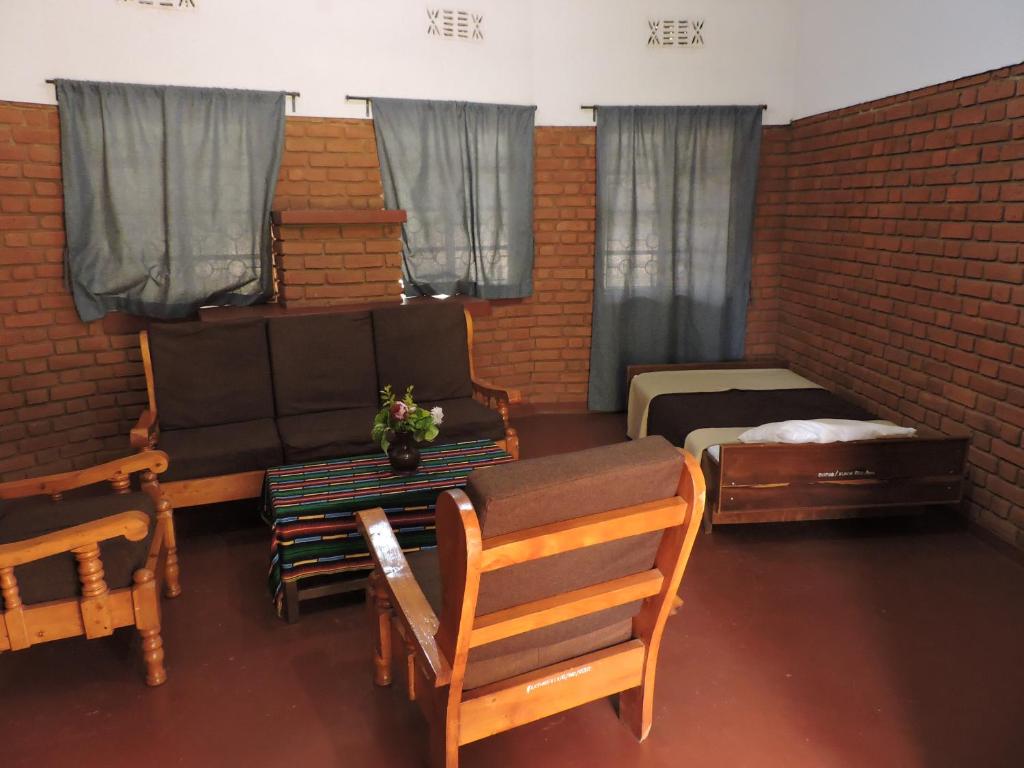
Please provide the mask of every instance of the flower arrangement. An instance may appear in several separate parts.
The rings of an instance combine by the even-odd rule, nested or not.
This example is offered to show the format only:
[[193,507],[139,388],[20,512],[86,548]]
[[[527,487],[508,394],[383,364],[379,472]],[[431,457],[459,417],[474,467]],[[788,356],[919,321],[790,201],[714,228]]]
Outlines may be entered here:
[[383,451],[387,452],[390,445],[399,433],[409,433],[416,442],[433,441],[439,434],[439,427],[443,421],[443,411],[441,407],[434,407],[428,411],[418,406],[412,398],[413,386],[408,387],[404,396],[400,400],[388,384],[381,392],[381,407],[374,419],[371,435],[372,439],[380,444]]

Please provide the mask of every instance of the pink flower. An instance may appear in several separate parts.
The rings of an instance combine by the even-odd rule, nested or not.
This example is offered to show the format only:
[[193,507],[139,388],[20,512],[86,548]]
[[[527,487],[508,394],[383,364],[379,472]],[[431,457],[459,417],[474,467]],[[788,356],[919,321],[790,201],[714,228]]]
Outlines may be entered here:
[[404,421],[408,413],[409,409],[405,403],[401,401],[397,401],[390,407],[390,413],[391,417],[398,421]]

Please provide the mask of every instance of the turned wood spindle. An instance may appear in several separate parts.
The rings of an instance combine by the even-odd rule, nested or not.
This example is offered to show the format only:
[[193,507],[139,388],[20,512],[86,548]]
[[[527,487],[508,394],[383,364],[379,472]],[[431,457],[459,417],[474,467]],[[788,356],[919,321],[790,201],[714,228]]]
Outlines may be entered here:
[[392,656],[391,637],[391,605],[388,593],[383,584],[383,578],[376,569],[371,575],[369,581],[373,593],[374,605],[377,615],[378,635],[374,658],[374,683],[379,686],[388,686],[392,683],[391,660]]
[[[164,662],[164,652],[157,610],[154,606],[152,613],[147,610],[144,621],[145,625],[138,628],[139,635],[142,639],[142,655],[146,670],[146,684],[152,686],[157,686],[163,684],[167,678]],[[148,594],[151,601],[155,593],[154,576],[151,571],[144,569],[135,572],[133,579],[138,592]]]
[[105,581],[105,575],[100,555],[99,545],[95,543],[72,550],[78,563],[78,573],[82,588],[82,599],[95,598],[108,593],[108,587]]
[[15,576],[13,567],[0,568],[0,594],[2,594],[5,612],[10,612],[22,606],[19,590]]
[[415,640],[410,633],[404,636],[406,655],[406,665],[407,687],[408,699],[412,701],[416,700],[416,676],[415,661],[416,645]]
[[115,493],[122,494],[126,494],[130,492],[130,476],[119,472],[110,479],[111,486]]
[[179,577],[180,571],[177,552],[175,532],[173,522],[173,511],[170,501],[162,497],[157,504],[157,516],[159,524],[163,525],[163,531],[166,551],[164,573],[165,583],[164,590],[166,597],[171,598],[177,597],[181,592]]

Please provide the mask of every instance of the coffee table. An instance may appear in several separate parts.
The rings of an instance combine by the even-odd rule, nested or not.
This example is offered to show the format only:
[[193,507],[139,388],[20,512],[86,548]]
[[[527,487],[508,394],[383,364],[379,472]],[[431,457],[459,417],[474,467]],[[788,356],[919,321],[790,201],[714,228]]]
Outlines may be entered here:
[[[358,510],[382,506],[405,552],[436,546],[434,515],[436,499],[445,490],[464,487],[469,473],[476,468],[513,461],[511,457],[491,440],[478,440],[432,446],[421,449],[422,463],[413,475],[396,475],[383,453],[283,466],[267,470],[264,486],[264,514],[272,526],[269,585],[278,610],[291,624],[298,620],[300,601],[362,588],[373,566],[354,516]],[[314,580],[315,584],[303,587],[300,582]]]

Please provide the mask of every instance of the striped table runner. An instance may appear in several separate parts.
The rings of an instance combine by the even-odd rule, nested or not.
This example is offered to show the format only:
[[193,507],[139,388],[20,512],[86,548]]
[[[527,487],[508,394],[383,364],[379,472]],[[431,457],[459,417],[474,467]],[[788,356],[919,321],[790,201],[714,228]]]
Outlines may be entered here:
[[469,473],[475,468],[512,461],[510,456],[489,439],[423,447],[420,469],[413,475],[396,475],[383,454],[359,456],[279,467],[267,470],[264,491],[264,512],[273,529],[269,583],[280,612],[283,583],[320,575],[368,571],[372,566],[366,545],[357,528],[355,513],[364,508],[383,507],[405,552],[435,546],[434,513],[437,496],[446,489],[464,487]]

